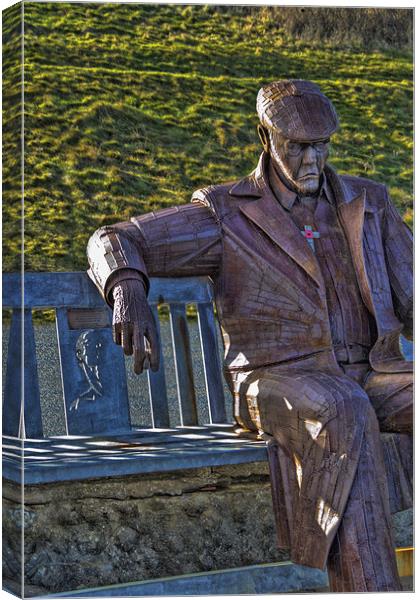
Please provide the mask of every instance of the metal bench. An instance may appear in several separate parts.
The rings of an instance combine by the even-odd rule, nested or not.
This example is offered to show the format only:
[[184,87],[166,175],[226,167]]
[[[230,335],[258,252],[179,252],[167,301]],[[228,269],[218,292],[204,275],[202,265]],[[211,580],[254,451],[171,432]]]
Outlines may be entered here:
[[[143,399],[150,404],[151,428],[131,425],[125,362],[122,350],[111,341],[111,312],[85,273],[64,273],[25,273],[23,285],[19,274],[4,274],[3,279],[3,307],[12,309],[4,393],[3,444],[3,477],[12,482],[33,485],[107,477],[169,472],[178,470],[267,461],[267,450],[263,441],[238,437],[226,412],[211,285],[208,278],[152,279],[149,299],[156,318],[159,304],[168,304],[174,357],[179,418],[177,427],[171,426],[170,421],[163,354],[159,372],[148,372],[148,397]],[[65,420],[66,435],[44,436],[32,311],[50,308],[55,310],[63,396],[56,399],[62,404]],[[384,439],[385,456],[392,474],[389,481],[391,504],[394,511],[410,506],[412,491],[411,468],[402,455],[408,447],[407,436],[386,435]],[[186,308],[191,303],[196,305],[201,343],[208,410],[208,423],[199,423]],[[193,590],[185,593],[204,593],[210,589],[227,590],[224,573],[216,580],[185,579],[184,588]],[[183,583],[174,581],[173,585],[132,587],[130,595],[178,592]],[[261,579],[261,569],[267,568],[266,584],[273,580],[273,565],[258,567],[253,576]],[[236,582],[246,576],[238,572]],[[105,595],[104,589],[91,594]],[[272,590],[262,585],[260,592]],[[109,588],[108,596],[116,592]]]
[[[171,330],[176,369],[177,394],[179,409],[179,427],[170,428],[163,355],[158,373],[148,372],[149,398],[152,420],[152,428],[131,427],[124,356],[122,350],[111,341],[111,312],[85,273],[26,273],[25,278],[24,302],[22,310],[20,277],[16,274],[6,274],[3,279],[3,307],[13,309],[10,331],[5,387],[3,435],[7,436],[3,464],[4,476],[16,481],[20,478],[20,438],[25,437],[24,452],[25,482],[29,484],[104,476],[230,464],[267,459],[264,442],[241,439],[233,432],[232,423],[227,422],[210,282],[205,278],[172,280],[156,279],[152,281],[149,299],[157,318],[157,304],[169,304]],[[67,435],[72,437],[75,452],[60,452],[61,435],[46,439],[43,432],[32,310],[41,308],[55,308],[63,394],[57,401],[63,403]],[[208,405],[209,423],[199,425],[186,311],[186,304],[196,303],[200,333]],[[114,445],[113,453],[125,459],[115,462],[105,438],[123,435],[121,449]],[[83,367],[86,361],[97,368],[96,372],[86,374]],[[152,444],[154,451],[146,454],[143,449]],[[25,342],[23,356],[21,338],[22,327]],[[133,446],[130,452],[127,448],[128,440]]]

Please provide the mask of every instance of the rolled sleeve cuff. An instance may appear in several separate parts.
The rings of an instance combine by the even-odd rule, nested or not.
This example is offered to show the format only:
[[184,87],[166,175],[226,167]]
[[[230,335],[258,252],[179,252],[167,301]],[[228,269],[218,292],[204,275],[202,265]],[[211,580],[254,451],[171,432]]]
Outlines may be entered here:
[[110,274],[105,284],[104,293],[105,298],[109,305],[113,306],[113,300],[112,291],[115,286],[122,281],[129,280],[136,280],[141,281],[144,287],[147,296],[150,286],[149,281],[147,277],[141,272],[132,268],[120,268]]

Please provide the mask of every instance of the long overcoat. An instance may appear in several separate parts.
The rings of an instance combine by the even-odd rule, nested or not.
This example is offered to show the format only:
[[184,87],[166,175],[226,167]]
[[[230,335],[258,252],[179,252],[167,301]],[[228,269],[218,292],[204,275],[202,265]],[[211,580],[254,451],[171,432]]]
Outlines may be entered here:
[[[88,246],[89,274],[107,301],[111,304],[110,291],[115,283],[130,276],[126,268],[137,270],[146,281],[152,276],[186,276],[209,275],[213,280],[216,305],[225,347],[224,371],[235,400],[235,415],[239,421],[252,427],[246,407],[241,405],[238,392],[241,383],[255,370],[283,364],[291,365],[310,357],[314,369],[337,368],[332,344],[324,283],[316,257],[285,209],[281,206],[270,189],[267,174],[268,155],[263,153],[255,171],[239,182],[208,187],[193,193],[192,203],[135,217],[129,221],[100,229],[91,238]],[[412,367],[400,356],[399,333],[409,335],[412,328],[412,235],[390,201],[385,186],[363,178],[338,175],[328,164],[324,172],[335,198],[339,219],[346,236],[363,302],[376,321],[377,336],[368,358],[374,370],[385,373],[405,372]]]

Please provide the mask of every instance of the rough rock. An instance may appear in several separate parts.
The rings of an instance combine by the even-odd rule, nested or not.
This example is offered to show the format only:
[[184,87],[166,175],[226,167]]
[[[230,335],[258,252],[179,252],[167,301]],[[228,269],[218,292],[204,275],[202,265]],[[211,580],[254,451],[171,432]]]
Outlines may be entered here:
[[[267,463],[260,462],[240,465],[186,470],[166,473],[27,486],[25,490],[25,505],[21,508],[21,487],[5,480],[3,486],[3,574],[9,588],[19,589],[22,531],[24,535],[25,591],[27,596],[48,592],[54,592],[194,573],[288,560],[288,553],[277,550]],[[393,515],[397,547],[412,546],[412,509]]]
[[24,527],[25,569],[25,585],[53,592],[198,572],[285,560],[288,556],[276,548],[268,469],[266,463],[253,463],[232,467],[218,467],[161,474],[103,479],[26,487],[24,510],[20,510],[20,487],[10,482],[3,483],[3,518],[5,557],[5,577],[16,581],[18,570],[12,568],[20,552],[19,531]]

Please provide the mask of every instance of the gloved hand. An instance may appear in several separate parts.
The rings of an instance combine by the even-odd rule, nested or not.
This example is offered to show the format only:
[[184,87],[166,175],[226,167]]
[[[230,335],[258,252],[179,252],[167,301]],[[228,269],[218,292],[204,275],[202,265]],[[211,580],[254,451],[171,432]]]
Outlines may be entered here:
[[145,288],[141,280],[135,279],[126,279],[116,284],[112,289],[114,304],[112,329],[114,342],[122,346],[125,354],[130,355],[134,354],[134,373],[139,374],[144,370],[146,358],[150,362],[150,366],[153,371],[157,371],[159,367],[159,345],[155,320],[147,301]]

